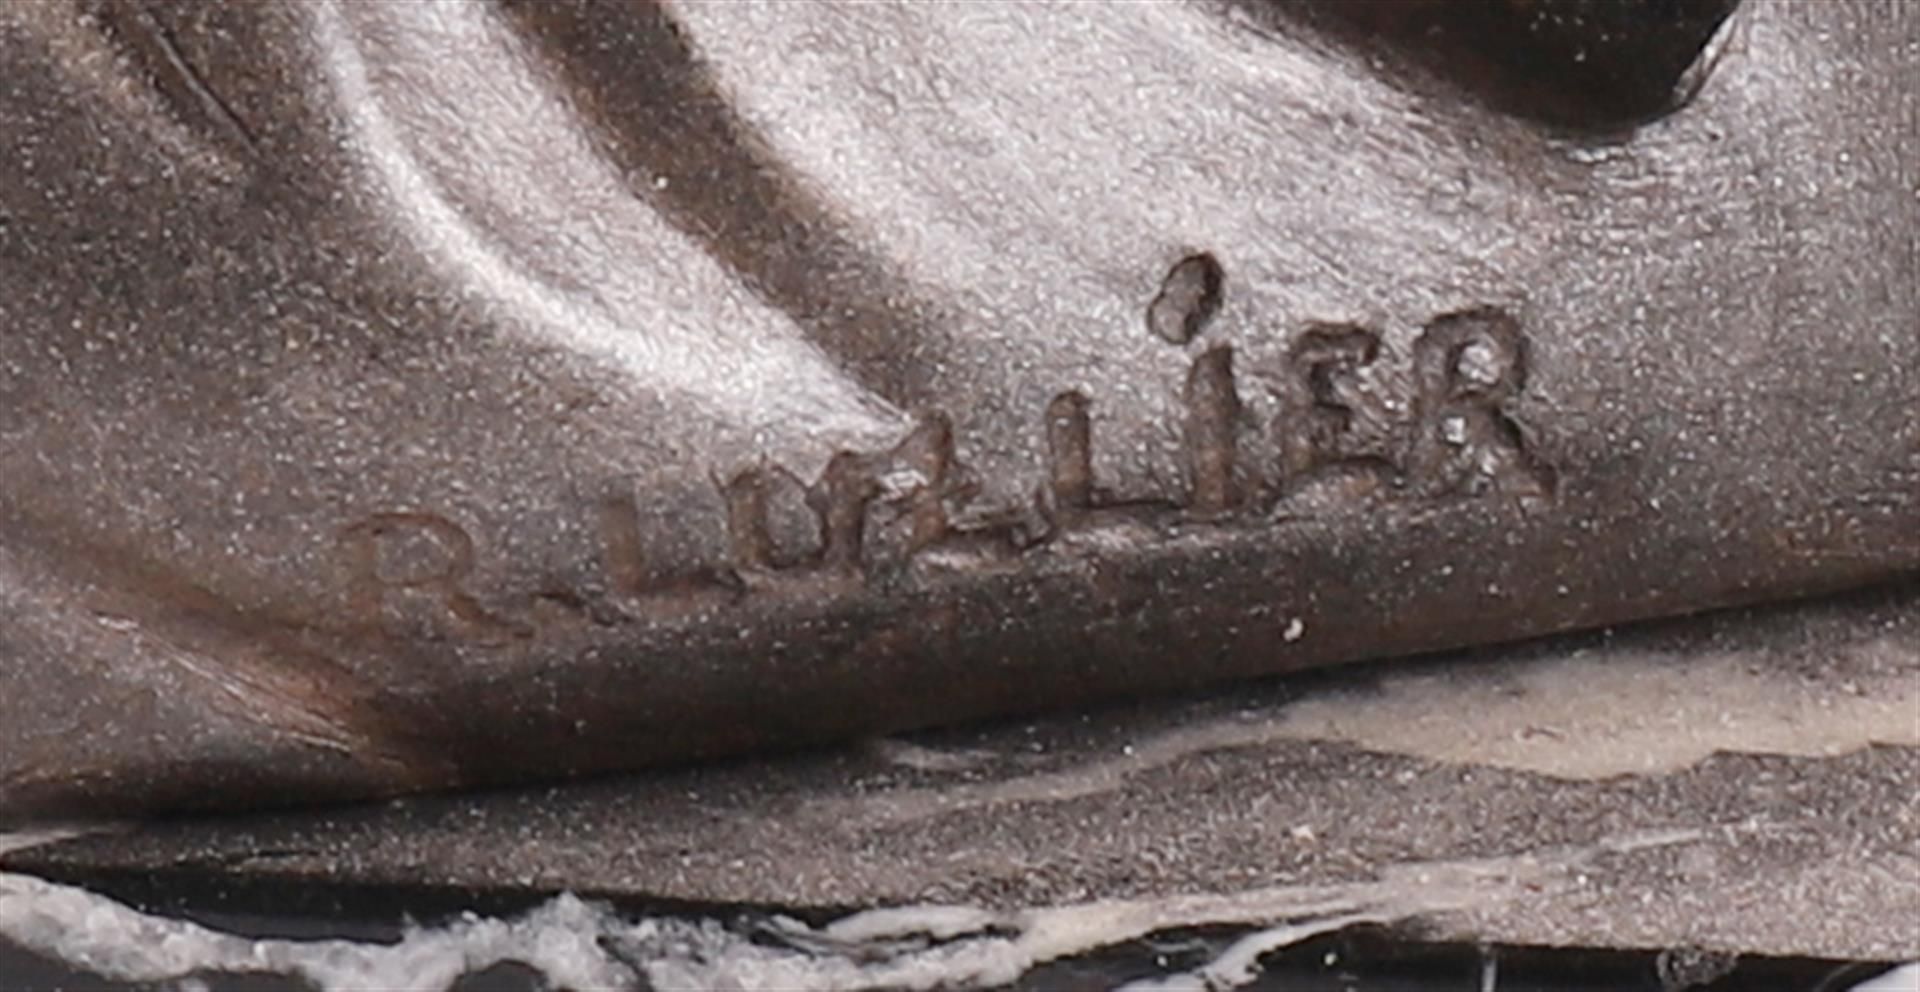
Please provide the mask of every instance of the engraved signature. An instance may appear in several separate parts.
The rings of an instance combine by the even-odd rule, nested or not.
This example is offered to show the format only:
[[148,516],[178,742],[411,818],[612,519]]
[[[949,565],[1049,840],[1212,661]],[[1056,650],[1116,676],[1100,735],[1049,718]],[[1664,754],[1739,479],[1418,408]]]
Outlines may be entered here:
[[[1356,387],[1360,375],[1383,359],[1380,334],[1357,324],[1310,324],[1294,339],[1276,379],[1280,414],[1268,425],[1250,422],[1230,343],[1209,344],[1192,357],[1181,394],[1184,484],[1153,498],[1113,499],[1094,472],[1093,398],[1075,390],[1057,394],[1039,414],[1036,433],[1046,466],[1026,505],[990,509],[976,505],[976,490],[956,456],[952,423],[944,413],[924,414],[906,437],[884,451],[839,451],[811,484],[773,463],[746,466],[716,481],[726,511],[727,563],[704,574],[662,579],[651,572],[634,497],[628,492],[601,500],[594,509],[606,594],[631,607],[673,607],[711,594],[732,597],[792,582],[859,586],[880,572],[903,569],[930,558],[1013,561],[1063,537],[1115,525],[1174,522],[1205,527],[1244,526],[1376,502],[1506,497],[1532,507],[1553,498],[1555,473],[1534,456],[1509,408],[1526,386],[1527,342],[1516,319],[1497,307],[1477,307],[1434,317],[1413,344],[1410,373],[1393,380],[1411,395],[1382,399]],[[403,601],[431,603],[464,640],[498,644],[532,636],[534,625],[489,609],[461,584],[474,565],[477,544],[467,531],[442,515],[412,511],[376,514],[340,532],[357,615],[393,633],[397,616],[419,614]],[[1211,256],[1194,256],[1174,266],[1147,313],[1150,331],[1183,345],[1200,334],[1219,305],[1221,274]],[[602,623],[610,613],[578,589],[536,593],[541,602]],[[1278,443],[1276,464],[1253,464],[1241,445],[1247,431],[1265,428]]]

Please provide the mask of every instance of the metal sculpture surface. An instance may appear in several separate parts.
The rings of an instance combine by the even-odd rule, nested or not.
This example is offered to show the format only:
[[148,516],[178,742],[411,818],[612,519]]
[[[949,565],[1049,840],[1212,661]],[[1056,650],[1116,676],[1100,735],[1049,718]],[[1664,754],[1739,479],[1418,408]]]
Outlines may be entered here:
[[1405,5],[1392,25],[1349,8],[1249,4],[417,4],[301,1],[239,4],[34,3],[0,8],[0,818],[307,801],[610,770],[1824,591],[1920,568],[1919,7],[1904,3],[1694,4],[1650,26],[1601,3]]

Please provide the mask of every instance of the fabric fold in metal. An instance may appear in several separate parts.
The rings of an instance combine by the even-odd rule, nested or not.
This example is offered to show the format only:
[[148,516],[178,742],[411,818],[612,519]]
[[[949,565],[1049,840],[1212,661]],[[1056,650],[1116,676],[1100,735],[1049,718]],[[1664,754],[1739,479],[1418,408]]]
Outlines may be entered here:
[[1920,568],[1920,279],[1915,280],[1920,11],[1878,3],[1746,4],[1720,25],[1682,100],[1626,122],[1542,122],[1431,65],[1381,61],[1343,29],[1212,5],[312,4],[42,4],[0,8],[0,664],[0,819],[301,802],[593,773],[1609,624],[1851,586]]

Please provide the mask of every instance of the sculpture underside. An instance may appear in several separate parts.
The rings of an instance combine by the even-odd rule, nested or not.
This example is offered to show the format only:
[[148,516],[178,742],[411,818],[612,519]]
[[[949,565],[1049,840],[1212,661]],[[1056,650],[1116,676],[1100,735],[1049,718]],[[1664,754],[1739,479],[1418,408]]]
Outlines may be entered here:
[[[1176,978],[1256,937],[1270,947],[1336,930],[1303,965],[1271,954],[1261,989],[1602,988],[1841,992],[1863,962],[1920,961],[1920,581],[1835,599],[1738,611],[1445,657],[1339,668],[1261,686],[974,728],[925,732],[781,758],[651,772],[595,783],[146,824],[0,851],[0,966],[9,942],[129,981],[230,970],[389,977],[451,958],[478,973],[499,959],[529,963],[553,985],[625,986],[630,968],[659,988],[1114,987],[1132,979]],[[1438,942],[1490,949],[1480,962],[1416,961],[1390,978],[1369,977],[1384,942],[1397,950]],[[1572,949],[1637,951],[1621,966],[1568,965]],[[273,940],[222,941],[168,916]],[[351,937],[358,945],[300,945],[291,935]],[[1520,946],[1558,969],[1528,971]]]
[[486,4],[275,3],[0,6],[0,821],[320,801],[579,775],[879,733],[1842,589],[1920,569],[1920,280],[1914,279],[1920,9],[1904,3],[1751,4],[1734,11],[1683,75],[1685,101],[1625,118],[1522,112],[1497,97],[1503,77],[1370,50],[1345,26],[1239,4],[996,5]]

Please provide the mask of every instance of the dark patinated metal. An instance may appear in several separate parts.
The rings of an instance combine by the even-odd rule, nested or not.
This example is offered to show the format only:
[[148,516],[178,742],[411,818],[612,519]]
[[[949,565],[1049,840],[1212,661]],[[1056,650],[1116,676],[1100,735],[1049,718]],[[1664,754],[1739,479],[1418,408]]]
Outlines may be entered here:
[[[932,907],[935,920],[974,919],[977,929],[859,945],[813,943],[812,952],[870,969],[901,956],[945,959],[912,984],[887,971],[865,983],[725,970],[726,948],[707,948],[708,976],[653,987],[1003,987],[965,963],[986,944],[1014,941],[1025,988],[1059,988],[1045,961],[1154,931],[1161,953],[1200,932],[1244,934],[1243,927],[1367,917],[1399,939],[1635,950],[1679,961],[1807,956],[1883,962],[1920,960],[1914,877],[1920,830],[1920,575],[1903,582],[1805,602],[1761,606],[1399,662],[1347,666],[1187,696],[908,734],[754,760],[657,769],[598,781],[417,797],[331,808],[170,818],[77,837],[0,835],[0,968],[10,939],[73,952],[105,906],[46,895],[47,883],[83,886],[145,910],[235,926],[361,928],[368,916],[429,922],[471,911],[506,915],[565,891],[740,931],[773,916],[824,923],[859,907]],[[1321,972],[1320,987],[1369,989],[1346,955]],[[147,980],[190,974],[192,958],[147,955]],[[1186,969],[1163,958],[1094,987]],[[1095,915],[1068,941],[1047,916]],[[619,940],[575,921],[574,947]],[[1606,979],[1573,968],[1541,988]],[[1787,984],[1732,981],[1720,987],[1814,992]],[[1646,967],[1640,988],[1675,990]],[[1502,963],[1496,989],[1523,981]]]
[[[1509,100],[1527,65],[1465,37],[1473,61],[1385,57],[1347,21],[1237,4],[1000,5],[11,4],[0,12],[0,816],[298,802],[607,770],[1603,624],[1853,585],[1920,567],[1920,294],[1914,287],[1919,7],[1854,2],[1699,6],[1681,31],[1592,48],[1612,69],[1543,80],[1551,106]],[[1655,70],[1622,83],[1622,51]]]

